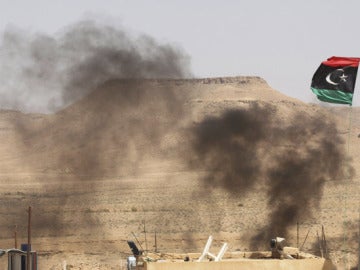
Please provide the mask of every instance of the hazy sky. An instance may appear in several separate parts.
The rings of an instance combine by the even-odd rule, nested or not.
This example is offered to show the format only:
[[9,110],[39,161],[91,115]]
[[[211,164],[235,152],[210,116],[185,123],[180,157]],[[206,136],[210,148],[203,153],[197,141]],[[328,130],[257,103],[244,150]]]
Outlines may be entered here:
[[[0,0],[0,30],[2,34],[5,29],[15,26],[28,32],[42,32],[53,36],[64,27],[84,19],[94,19],[115,26],[123,27],[135,35],[146,34],[151,36],[161,43],[170,43],[183,49],[191,58],[192,73],[197,77],[215,77],[219,76],[254,75],[262,77],[275,89],[289,96],[308,102],[317,102],[309,87],[313,74],[322,61],[331,56],[345,56],[360,57],[359,13],[360,9],[360,0],[337,1],[333,0],[294,1],[288,0],[254,0],[248,1],[236,0],[198,0],[194,1],[186,0],[79,0],[75,1],[65,0],[40,0],[24,1],[16,0],[10,1]],[[360,105],[360,83],[358,81],[354,98],[354,106]]]

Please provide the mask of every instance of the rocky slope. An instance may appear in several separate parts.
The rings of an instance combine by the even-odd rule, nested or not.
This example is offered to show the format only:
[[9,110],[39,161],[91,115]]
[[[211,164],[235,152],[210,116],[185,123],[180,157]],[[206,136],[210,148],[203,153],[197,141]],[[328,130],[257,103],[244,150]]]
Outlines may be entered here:
[[358,137],[360,133],[359,108],[327,107],[304,103],[286,96],[269,87],[263,79],[256,77],[231,77],[223,78],[164,80],[117,80],[109,81],[81,100],[52,115],[26,114],[14,111],[0,111],[0,148],[1,221],[0,236],[4,245],[13,245],[12,233],[16,224],[25,241],[27,205],[34,207],[33,228],[34,248],[39,251],[39,263],[46,268],[60,269],[64,259],[76,269],[90,269],[96,267],[115,270],[128,251],[125,240],[132,237],[132,232],[137,232],[139,238],[144,239],[144,227],[151,235],[156,231],[160,240],[157,248],[165,250],[200,250],[210,233],[229,243],[233,250],[267,247],[268,239],[276,234],[286,235],[291,245],[296,245],[296,222],[300,223],[300,240],[304,241],[306,234],[310,233],[302,248],[319,253],[316,240],[319,227],[324,224],[331,254],[338,265],[353,265],[357,264],[358,180],[359,154]]

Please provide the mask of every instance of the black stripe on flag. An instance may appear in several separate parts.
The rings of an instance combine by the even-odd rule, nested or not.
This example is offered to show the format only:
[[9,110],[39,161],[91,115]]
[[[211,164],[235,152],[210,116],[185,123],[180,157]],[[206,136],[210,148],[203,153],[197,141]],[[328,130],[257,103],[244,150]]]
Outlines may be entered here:
[[343,67],[331,67],[323,64],[322,63],[315,73],[312,80],[311,87],[318,89],[335,90],[344,92],[349,93],[353,93],[354,91],[355,84],[358,67],[353,67],[349,66]]

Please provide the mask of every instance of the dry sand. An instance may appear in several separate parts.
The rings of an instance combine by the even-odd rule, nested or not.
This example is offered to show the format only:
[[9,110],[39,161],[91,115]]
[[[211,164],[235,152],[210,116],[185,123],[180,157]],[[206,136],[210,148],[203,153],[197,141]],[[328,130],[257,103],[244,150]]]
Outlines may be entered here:
[[[304,119],[321,116],[325,121],[334,120],[337,124],[336,134],[344,140],[341,148],[352,160],[350,164],[356,172],[352,176],[326,179],[315,200],[318,204],[304,205],[303,214],[299,216],[299,243],[297,243],[297,227],[295,221],[286,229],[288,243],[294,246],[299,245],[304,250],[319,254],[317,236],[324,225],[330,256],[340,269],[348,269],[357,265],[359,235],[359,179],[357,175],[359,164],[360,109],[356,108],[338,107],[321,107],[317,105],[307,104],[283,95],[269,87],[263,79],[255,77],[235,77],[187,80],[129,80],[108,82],[88,96],[53,115],[29,114],[13,111],[1,111],[0,116],[0,149],[2,154],[0,161],[0,248],[14,248],[14,230],[18,231],[18,243],[27,243],[27,208],[32,205],[32,248],[38,252],[39,269],[63,269],[64,265],[69,269],[122,269],[130,252],[125,240],[138,238],[143,249],[172,252],[177,251],[193,252],[202,250],[208,236],[213,234],[215,241],[213,245],[216,251],[224,241],[229,243],[230,250],[251,250],[251,236],[259,234],[266,228],[273,205],[269,203],[268,182],[258,182],[246,192],[233,192],[217,183],[202,181],[209,172],[203,167],[189,166],[191,159],[189,127],[195,127],[209,117],[219,117],[230,109],[246,109],[253,105],[264,106],[270,105],[276,112],[277,126],[302,126]],[[272,163],[266,139],[259,147],[266,161]],[[278,149],[302,148],[297,142],[285,141]],[[0,269],[6,269],[7,259],[3,256],[0,260]],[[287,205],[283,198],[277,198],[276,203]],[[311,133],[306,140],[314,140]],[[287,185],[293,185],[290,178]],[[301,116],[294,120],[294,115]]]

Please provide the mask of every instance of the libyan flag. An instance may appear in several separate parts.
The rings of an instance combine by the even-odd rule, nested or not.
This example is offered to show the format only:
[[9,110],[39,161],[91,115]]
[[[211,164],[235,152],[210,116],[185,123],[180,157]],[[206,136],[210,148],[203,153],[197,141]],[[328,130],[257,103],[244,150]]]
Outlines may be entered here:
[[353,95],[354,91],[357,72],[360,58],[340,57],[333,56],[325,61],[323,61],[313,76],[311,86],[311,90],[316,94],[318,99],[325,102],[344,104],[352,104]]

